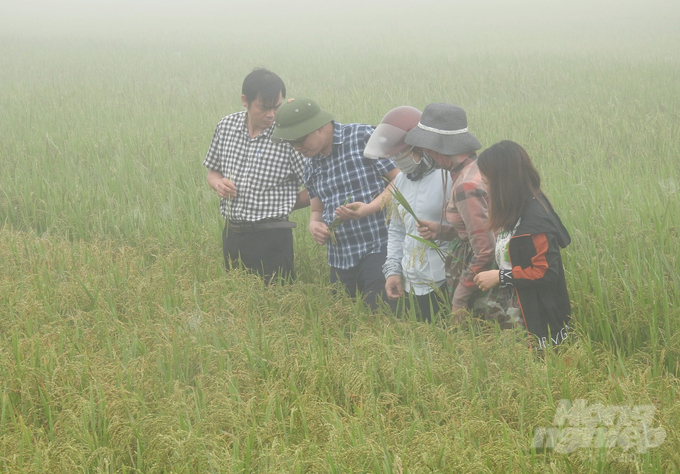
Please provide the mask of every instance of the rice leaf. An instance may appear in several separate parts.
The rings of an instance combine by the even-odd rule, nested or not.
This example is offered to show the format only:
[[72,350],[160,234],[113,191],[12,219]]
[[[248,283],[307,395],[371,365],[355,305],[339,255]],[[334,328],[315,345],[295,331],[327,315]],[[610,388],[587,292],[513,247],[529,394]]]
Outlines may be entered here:
[[410,234],[405,234],[416,240],[424,245],[433,249],[437,251],[438,256],[444,261],[446,260],[446,255],[436,243],[432,241],[424,239],[424,238]]
[[[425,245],[426,246],[436,250],[440,258],[444,261],[446,261],[446,253],[434,242],[423,238],[419,236],[417,236],[410,234],[406,234],[410,237]],[[463,263],[473,274],[477,275],[477,272],[472,269],[469,265],[463,262]],[[456,258],[451,255],[452,259],[459,261],[463,261]]]
[[422,224],[411,207],[407,200],[401,192],[393,182],[390,190],[391,194],[397,201],[415,220],[420,227]]

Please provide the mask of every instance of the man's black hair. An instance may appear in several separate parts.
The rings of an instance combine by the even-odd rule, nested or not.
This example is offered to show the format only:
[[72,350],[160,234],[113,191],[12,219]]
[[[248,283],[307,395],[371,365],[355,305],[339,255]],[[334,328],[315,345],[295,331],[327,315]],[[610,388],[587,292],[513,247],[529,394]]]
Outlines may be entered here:
[[285,99],[286,93],[285,85],[279,76],[267,69],[258,67],[248,74],[244,80],[242,88],[242,94],[245,95],[248,105],[259,97],[265,107],[273,107],[277,105],[280,93]]

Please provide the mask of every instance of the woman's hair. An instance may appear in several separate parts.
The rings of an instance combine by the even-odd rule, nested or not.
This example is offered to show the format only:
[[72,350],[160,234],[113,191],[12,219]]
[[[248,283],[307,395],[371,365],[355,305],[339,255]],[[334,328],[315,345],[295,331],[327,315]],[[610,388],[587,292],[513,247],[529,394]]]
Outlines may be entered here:
[[489,227],[491,231],[511,230],[521,215],[527,202],[533,197],[537,198],[541,195],[540,186],[540,175],[533,165],[525,149],[513,141],[505,140],[493,145],[481,153],[477,161],[480,172],[486,177],[489,187],[488,191],[490,199],[489,208]]

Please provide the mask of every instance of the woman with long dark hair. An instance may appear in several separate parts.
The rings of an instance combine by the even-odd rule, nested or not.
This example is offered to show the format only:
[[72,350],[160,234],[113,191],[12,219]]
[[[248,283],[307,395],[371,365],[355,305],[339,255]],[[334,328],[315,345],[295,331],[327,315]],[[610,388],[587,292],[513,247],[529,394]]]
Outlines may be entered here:
[[570,304],[560,250],[568,245],[571,240],[568,232],[540,187],[540,176],[524,148],[514,142],[506,140],[492,146],[479,155],[477,163],[489,195],[489,229],[497,234],[495,254],[499,269],[477,273],[474,281],[482,291],[494,290],[496,305],[492,305],[492,317],[502,324],[519,326],[538,337],[540,348],[558,344],[568,337]]

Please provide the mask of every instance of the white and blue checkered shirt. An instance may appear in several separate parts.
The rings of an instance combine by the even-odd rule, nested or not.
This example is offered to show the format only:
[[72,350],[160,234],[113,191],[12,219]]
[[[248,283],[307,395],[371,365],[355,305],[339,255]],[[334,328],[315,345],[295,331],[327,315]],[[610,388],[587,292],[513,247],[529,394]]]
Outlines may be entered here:
[[233,221],[253,222],[268,218],[285,217],[292,213],[302,181],[305,158],[288,144],[274,143],[270,139],[274,126],[267,128],[255,138],[250,137],[246,124],[246,112],[242,111],[224,117],[218,124],[203,165],[210,170],[215,171],[234,182],[238,195],[231,200],[221,199],[220,207],[223,218]]
[[[374,129],[374,126],[359,124],[341,124],[333,121],[334,131],[332,150],[328,156],[311,158],[307,160],[303,181],[311,198],[318,197],[324,206],[323,219],[328,226],[335,218],[334,210],[340,206],[351,196],[349,203],[354,202],[371,203],[390,183],[383,177],[397,165],[390,159],[373,160],[364,157],[363,151]],[[386,210],[381,211],[361,219],[345,221],[335,229],[336,246],[329,241],[327,245],[328,262],[330,266],[340,269],[348,269],[356,266],[364,256],[386,250],[387,241]]]

